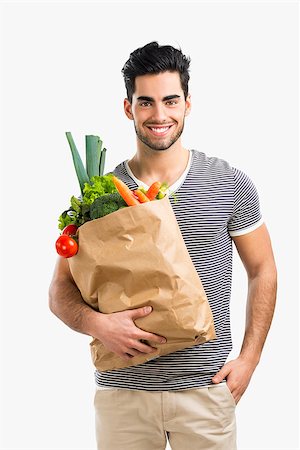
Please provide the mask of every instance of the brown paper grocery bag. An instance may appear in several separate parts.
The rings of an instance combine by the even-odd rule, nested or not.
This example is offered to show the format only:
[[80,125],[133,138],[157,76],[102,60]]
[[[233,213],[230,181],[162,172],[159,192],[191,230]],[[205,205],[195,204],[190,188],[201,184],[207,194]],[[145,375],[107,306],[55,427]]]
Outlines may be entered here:
[[107,349],[97,338],[90,343],[94,366],[101,371],[111,370],[141,364],[150,359],[215,339],[215,333],[212,314],[201,282],[187,250],[169,200],[166,196],[164,199],[124,208],[106,216],[86,223],[79,228],[79,250],[76,255],[68,259],[71,272],[84,300],[95,309],[107,314],[149,305],[154,309],[149,316],[136,319],[135,325],[146,331],[165,336],[167,340],[166,344],[150,344],[158,350],[150,355],[146,354],[135,356],[126,361]]

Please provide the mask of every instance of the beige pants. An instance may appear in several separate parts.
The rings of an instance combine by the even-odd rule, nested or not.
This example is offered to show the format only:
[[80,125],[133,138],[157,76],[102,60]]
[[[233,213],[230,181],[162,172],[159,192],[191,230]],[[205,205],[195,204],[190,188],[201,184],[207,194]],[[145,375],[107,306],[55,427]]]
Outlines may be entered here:
[[236,450],[235,400],[225,382],[220,384],[203,388],[175,391],[157,391],[153,392],[136,390],[115,389],[109,390],[96,390],[95,397],[96,427],[96,434],[98,450],[165,450],[168,437],[172,450]]

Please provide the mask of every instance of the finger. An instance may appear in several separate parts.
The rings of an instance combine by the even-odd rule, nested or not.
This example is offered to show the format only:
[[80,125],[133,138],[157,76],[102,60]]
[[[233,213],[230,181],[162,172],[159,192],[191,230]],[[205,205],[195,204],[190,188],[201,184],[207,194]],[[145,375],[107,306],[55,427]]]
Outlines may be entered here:
[[152,312],[152,307],[150,306],[146,306],[148,307],[143,307],[127,311],[129,315],[133,320],[137,318],[146,316]]
[[230,368],[226,363],[222,368],[212,379],[213,383],[219,384],[217,383],[219,383],[229,374],[231,369]]
[[144,353],[151,353],[157,350],[156,348],[138,341],[135,341],[133,348],[137,349],[139,352]]
[[152,333],[143,332],[139,339],[150,341],[157,343],[161,343],[159,344],[165,343],[167,342],[166,338],[163,337]]
[[142,353],[137,350],[133,348],[129,348],[126,352],[127,355],[131,355],[132,357],[135,356],[142,355],[140,354]]
[[127,354],[128,353],[123,353],[125,354],[121,354],[117,355],[121,357],[120,358],[126,361],[131,360],[132,356]]

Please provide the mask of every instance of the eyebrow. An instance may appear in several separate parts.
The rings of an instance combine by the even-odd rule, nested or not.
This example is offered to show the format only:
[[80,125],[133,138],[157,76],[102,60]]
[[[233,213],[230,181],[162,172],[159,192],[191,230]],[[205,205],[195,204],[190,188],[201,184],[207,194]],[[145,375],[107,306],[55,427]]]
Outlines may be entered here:
[[[140,101],[142,100],[145,101],[153,102],[155,101],[154,98],[146,96],[140,96],[136,99]],[[180,98],[180,95],[171,95],[163,97],[162,101],[166,101],[177,98]]]

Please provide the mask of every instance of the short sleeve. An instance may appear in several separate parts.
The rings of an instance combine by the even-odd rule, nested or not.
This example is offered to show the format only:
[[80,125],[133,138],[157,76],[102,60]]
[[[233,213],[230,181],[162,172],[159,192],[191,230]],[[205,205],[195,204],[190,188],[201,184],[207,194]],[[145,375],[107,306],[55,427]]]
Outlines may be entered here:
[[257,190],[251,179],[242,171],[233,167],[232,169],[234,178],[234,201],[233,212],[228,222],[228,228],[229,234],[233,237],[249,233],[259,227],[264,222],[261,214],[259,198]]

